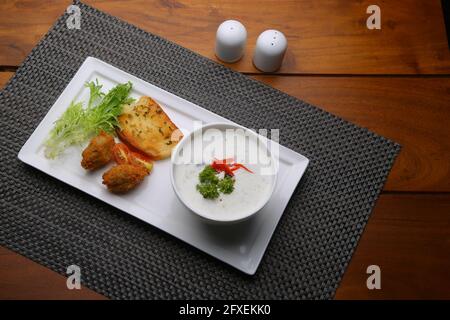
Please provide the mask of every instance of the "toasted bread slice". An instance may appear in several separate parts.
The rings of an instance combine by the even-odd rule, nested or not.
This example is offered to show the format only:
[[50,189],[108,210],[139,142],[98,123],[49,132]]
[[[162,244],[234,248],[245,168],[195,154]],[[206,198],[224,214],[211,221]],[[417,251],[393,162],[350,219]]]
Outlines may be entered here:
[[125,142],[156,160],[169,157],[173,148],[177,143],[179,139],[174,142],[173,135],[174,131],[179,130],[162,109],[151,97],[143,96],[136,102],[130,105],[124,106],[123,113],[118,117],[120,129],[118,131],[119,137]]

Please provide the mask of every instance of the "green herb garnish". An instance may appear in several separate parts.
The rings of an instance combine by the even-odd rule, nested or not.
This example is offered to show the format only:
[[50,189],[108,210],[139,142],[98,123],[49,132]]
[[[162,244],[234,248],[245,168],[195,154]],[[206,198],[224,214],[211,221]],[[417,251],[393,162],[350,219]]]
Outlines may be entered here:
[[208,165],[200,172],[199,177],[200,183],[209,184],[217,184],[219,181],[216,170],[214,169],[209,165]]
[[217,186],[218,186],[219,191],[225,194],[230,194],[234,189],[234,179],[227,175],[224,178],[219,181]]
[[231,176],[227,175],[223,178],[219,180],[218,174],[212,166],[208,165],[199,173],[199,179],[200,183],[196,187],[198,191],[202,194],[204,198],[209,199],[215,199],[219,197],[220,193],[229,194],[234,191],[234,184],[235,180]]
[[202,183],[197,185],[197,190],[202,194],[204,198],[209,199],[214,199],[218,197],[219,196],[219,192],[216,184],[215,184]]
[[132,86],[131,82],[117,85],[105,95],[101,90],[102,86],[97,82],[92,81],[84,85],[90,89],[90,96],[86,109],[81,102],[72,102],[67,109],[55,123],[45,143],[45,155],[49,158],[54,158],[63,152],[69,146],[82,143],[101,131],[113,133],[118,124],[118,117],[122,112],[122,106],[133,101],[129,96]]

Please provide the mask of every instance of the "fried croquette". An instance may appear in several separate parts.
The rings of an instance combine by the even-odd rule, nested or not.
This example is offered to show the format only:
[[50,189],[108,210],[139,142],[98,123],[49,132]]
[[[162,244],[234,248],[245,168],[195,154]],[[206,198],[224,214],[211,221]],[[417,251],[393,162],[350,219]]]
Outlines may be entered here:
[[99,168],[109,163],[112,158],[112,149],[115,144],[114,138],[110,135],[102,131],[100,134],[94,137],[86,148],[82,153],[82,158],[81,165],[84,169],[89,170],[94,170]]
[[114,193],[125,193],[134,188],[143,181],[145,177],[149,172],[142,166],[133,165],[127,164],[122,164],[113,167],[107,171],[103,175],[103,183],[107,186],[108,190]]

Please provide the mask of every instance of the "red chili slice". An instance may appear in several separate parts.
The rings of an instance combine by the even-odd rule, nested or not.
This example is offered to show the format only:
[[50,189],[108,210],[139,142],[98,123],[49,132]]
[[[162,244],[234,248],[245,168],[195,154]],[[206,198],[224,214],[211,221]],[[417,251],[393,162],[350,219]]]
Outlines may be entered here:
[[222,172],[222,171],[226,173],[227,175],[234,176],[234,174],[233,172],[227,164],[221,163],[216,162],[218,161],[213,161],[212,165],[211,163],[212,168],[216,170],[218,172]]
[[214,158],[214,162],[221,164],[233,164],[234,162],[234,158],[228,158],[221,160]]
[[218,172],[224,172],[228,175],[230,176],[234,176],[233,172],[241,168],[247,171],[248,172],[253,173],[253,171],[252,171],[243,165],[239,163],[234,163],[234,159],[232,158],[226,158],[228,159],[221,160],[215,159],[210,166]]
[[253,173],[253,171],[252,171],[243,165],[239,163],[236,163],[232,165],[231,170],[234,171],[239,170],[237,169],[241,168],[251,173]]

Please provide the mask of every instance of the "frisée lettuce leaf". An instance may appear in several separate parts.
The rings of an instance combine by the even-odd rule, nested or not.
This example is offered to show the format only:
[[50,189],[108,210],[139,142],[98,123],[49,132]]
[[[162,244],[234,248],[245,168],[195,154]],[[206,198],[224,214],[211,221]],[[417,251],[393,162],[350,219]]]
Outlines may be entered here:
[[89,100],[85,109],[82,102],[72,102],[66,110],[55,123],[44,144],[45,148],[45,156],[49,158],[54,158],[61,154],[67,147],[83,143],[101,131],[114,134],[115,128],[118,127],[118,117],[122,112],[123,105],[132,103],[133,99],[129,97],[132,86],[131,82],[119,84],[113,88],[106,94],[101,91],[102,87],[97,81],[90,81],[84,85],[89,88],[90,94]]

